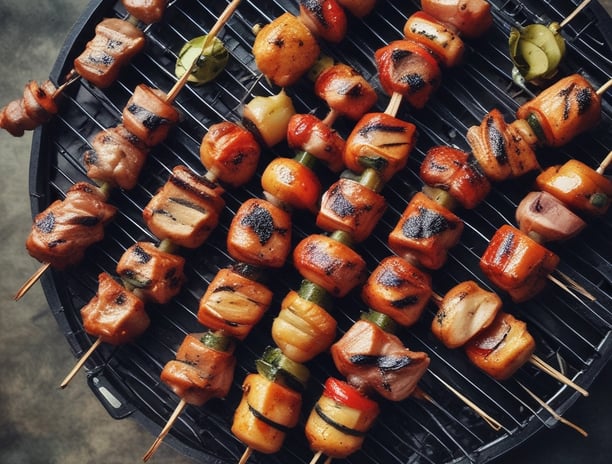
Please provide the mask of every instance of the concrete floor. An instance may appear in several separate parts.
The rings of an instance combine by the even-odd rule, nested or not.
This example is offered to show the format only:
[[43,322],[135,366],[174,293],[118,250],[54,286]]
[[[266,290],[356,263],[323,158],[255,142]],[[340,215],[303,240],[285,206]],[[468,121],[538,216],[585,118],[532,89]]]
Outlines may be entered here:
[[[0,284],[0,464],[66,464],[138,462],[154,438],[131,419],[116,421],[110,418],[86,386],[84,373],[80,373],[66,390],[59,390],[58,384],[75,361],[47,306],[40,286],[35,286],[18,304],[12,301],[13,293],[38,265],[25,252],[23,243],[31,224],[29,208],[27,179],[31,134],[16,139],[0,131],[0,166],[3,172],[0,184],[0,269],[4,269]],[[51,2],[4,0],[0,6],[0,106],[20,95],[24,84],[31,79],[42,80],[46,78],[69,29],[86,5],[86,0],[55,0]],[[612,442],[609,438],[612,421],[609,393],[612,386],[612,366],[608,366],[591,390],[591,397],[579,401],[565,416],[589,430],[590,436],[585,439],[565,427],[542,431],[527,443],[498,461],[499,464],[515,462],[535,463],[553,461],[559,464],[586,462],[593,464],[609,463],[612,452]],[[167,446],[162,446],[152,462],[181,464],[191,462]],[[612,1],[606,0],[608,11],[612,11]]]

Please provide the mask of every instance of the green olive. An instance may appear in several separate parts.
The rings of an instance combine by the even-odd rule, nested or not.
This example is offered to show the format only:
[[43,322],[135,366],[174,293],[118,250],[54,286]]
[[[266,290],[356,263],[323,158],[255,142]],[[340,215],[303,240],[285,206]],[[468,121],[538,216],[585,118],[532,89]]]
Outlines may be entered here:
[[209,41],[207,34],[193,39],[186,43],[181,50],[178,56],[175,69],[175,74],[179,79],[187,72],[189,67],[194,63],[190,71],[190,75],[187,81],[200,85],[204,84],[213,80],[223,71],[229,59],[229,54],[222,41],[215,36]]

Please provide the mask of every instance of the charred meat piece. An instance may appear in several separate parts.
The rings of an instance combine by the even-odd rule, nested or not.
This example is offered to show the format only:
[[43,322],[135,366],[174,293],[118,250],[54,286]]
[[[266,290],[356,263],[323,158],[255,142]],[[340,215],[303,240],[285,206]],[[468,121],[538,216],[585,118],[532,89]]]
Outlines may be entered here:
[[149,202],[143,211],[143,217],[150,231],[161,240],[170,240],[176,245],[192,249],[201,246],[218,224],[220,215],[225,205],[222,195],[224,191],[221,187],[194,173],[188,168],[184,166],[176,166],[168,180]]
[[406,327],[413,325],[420,317],[432,294],[431,277],[402,258],[395,256],[391,256],[382,260],[370,275],[368,279],[362,288],[361,295],[364,303],[377,312],[385,314],[399,324]]
[[493,18],[490,9],[490,4],[484,0],[421,0],[421,6],[422,10],[436,18],[441,22],[446,23],[455,28],[464,36],[468,38],[476,38],[484,34],[493,25]]
[[398,337],[385,331],[376,324],[365,320],[358,320],[330,350],[334,363],[339,371],[346,377],[347,382],[365,394],[371,394],[375,393],[391,401],[400,401],[406,398],[413,392],[421,378],[429,366],[430,360],[427,354],[422,352],[413,352],[406,348]]
[[152,243],[148,242],[137,242],[124,252],[117,265],[116,270],[127,285],[134,287],[134,293],[146,301],[152,301],[159,304],[165,304],[179,292],[185,279],[183,271],[184,263],[184,258],[161,250]]
[[362,75],[346,64],[339,63],[327,68],[320,73],[315,82],[315,94],[326,102],[330,109],[353,120],[359,120],[365,113],[369,111],[376,102],[378,97],[372,86],[366,81]]
[[518,109],[516,114],[517,118],[526,120],[534,130],[541,144],[556,147],[564,145],[580,134],[595,127],[601,119],[601,99],[589,82],[579,74],[573,74],[562,79],[542,91],[533,99],[525,103]]
[[281,87],[291,86],[301,78],[313,65],[319,56],[320,48],[314,36],[302,21],[292,14],[287,12],[278,17],[261,29],[257,34],[252,49],[258,69],[274,84]]
[[465,281],[455,286],[446,293],[439,304],[439,308],[432,322],[431,329],[435,336],[447,347],[452,349],[463,345],[491,324],[502,307],[502,301],[497,294],[484,290],[475,281]]
[[535,341],[528,331],[525,323],[515,318],[510,314],[499,311],[491,325],[474,338],[467,342],[465,349],[467,355],[471,362],[497,380],[505,380],[512,376],[532,355],[535,350]]
[[130,190],[136,186],[140,173],[149,153],[148,147],[133,134],[126,129],[124,125],[120,124],[114,127],[98,132],[91,142],[92,149],[86,151],[83,155],[83,161],[88,177],[100,183],[107,183],[114,187]]
[[559,257],[517,229],[508,225],[504,225],[497,230],[480,260],[480,267],[487,277],[498,287],[508,292],[514,302],[521,302],[531,298],[544,288],[548,275],[555,269],[559,262]]
[[370,236],[386,209],[386,201],[383,196],[358,182],[347,178],[341,178],[331,186],[323,195],[319,212],[316,221],[317,226],[328,232],[339,230],[347,232],[356,243],[360,243]]
[[291,234],[292,228],[291,215],[287,212],[265,200],[252,197],[241,205],[231,222],[227,238],[227,246],[229,254],[238,261],[257,266],[279,268],[283,266],[291,250]]
[[464,225],[462,220],[449,210],[429,198],[424,194],[418,191],[413,197],[402,214],[396,226],[390,234],[388,240],[389,245],[396,254],[413,263],[431,269],[440,269],[446,261],[448,250],[459,242]]
[[233,354],[235,348],[233,343],[215,334],[209,332],[187,334],[177,351],[175,360],[169,361],[164,367],[161,373],[161,380],[172,389],[175,394],[189,404],[197,406],[201,406],[213,398],[223,398],[228,394],[234,375],[236,360]]
[[393,41],[375,52],[375,58],[381,84],[385,92],[390,96],[395,93],[402,95],[403,99],[415,108],[422,109],[441,82],[441,71],[437,61],[431,50],[415,41],[406,39]]
[[325,164],[332,172],[340,172],[344,167],[344,163],[342,158],[345,145],[344,139],[334,130],[314,115],[308,114],[296,114],[290,119],[287,131],[287,142],[290,148],[307,152]]
[[300,0],[299,3],[300,14],[299,19],[314,35],[320,37],[326,41],[333,43],[338,43],[343,39],[346,34],[347,28],[347,19],[345,11],[336,0]]
[[318,234],[313,234],[302,240],[295,248],[293,254],[293,260],[295,268],[304,278],[322,287],[336,297],[346,296],[350,291],[365,280],[366,274],[366,264],[361,256],[347,245],[329,236]]
[[139,84],[135,89],[133,94],[124,109],[122,114],[123,122],[127,130],[131,132],[149,147],[157,146],[166,139],[171,128],[179,122],[180,115],[177,109],[170,103],[166,101],[167,95],[162,91],[158,89],[152,88],[144,84]]
[[417,134],[416,127],[412,124],[384,113],[368,113],[360,119],[347,139],[344,155],[344,162],[347,168],[360,174],[367,168],[373,168],[381,175],[384,181],[388,181],[393,175],[405,167],[409,156],[416,142]]
[[464,207],[468,209],[476,207],[490,192],[491,185],[477,161],[467,153],[458,149],[446,146],[438,146],[428,150],[420,168],[420,177],[427,185],[447,191],[452,197]]
[[39,85],[36,81],[31,81],[25,86],[22,98],[12,101],[0,110],[0,127],[6,130],[12,135],[16,137],[21,137],[26,130],[32,130],[50,120],[58,111],[56,89],[55,85],[48,80]]
[[245,276],[233,269],[221,269],[208,286],[206,291],[199,304],[198,319],[201,324],[214,330],[243,341],[268,309],[272,300],[272,293],[265,285]]
[[101,273],[98,278],[99,285],[96,295],[80,310],[84,329],[89,335],[100,338],[103,342],[115,345],[121,345],[132,341],[142,334],[150,325],[150,320],[145,310],[144,303],[136,296],[127,290],[106,273]]
[[68,190],[64,199],[55,201],[34,218],[32,228],[26,242],[26,247],[30,255],[42,262],[51,264],[53,268],[62,270],[81,261],[87,248],[91,245],[102,240],[104,236],[104,226],[115,216],[116,208],[106,203],[106,196],[96,187],[83,181],[75,184]]
[[260,153],[260,147],[252,133],[234,123],[226,122],[221,122],[210,127],[208,131],[203,138],[200,149],[200,157],[203,164],[210,173],[220,180],[234,187],[240,186],[247,182],[254,174],[258,164]]
[[129,22],[118,18],[105,18],[95,27],[95,37],[87,43],[85,50],[74,61],[73,65],[79,75],[99,88],[107,88],[116,80],[122,68],[137,54],[143,49],[146,43],[143,31]]

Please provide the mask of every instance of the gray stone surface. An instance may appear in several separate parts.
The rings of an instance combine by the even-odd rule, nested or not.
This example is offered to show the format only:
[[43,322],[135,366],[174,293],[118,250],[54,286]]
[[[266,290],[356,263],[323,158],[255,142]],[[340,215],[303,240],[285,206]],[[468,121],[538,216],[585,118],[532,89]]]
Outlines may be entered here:
[[[132,420],[116,421],[110,418],[86,386],[84,373],[80,373],[66,390],[59,390],[58,385],[75,361],[48,308],[41,289],[37,284],[18,304],[12,300],[13,293],[38,266],[25,252],[23,243],[31,224],[29,208],[27,178],[31,137],[30,133],[15,139],[2,130],[0,134],[0,196],[0,399],[0,464],[73,464],[96,463],[116,464],[139,461],[154,438]],[[0,106],[19,96],[25,83],[31,79],[42,80],[47,77],[61,45],[70,27],[85,7],[86,0],[57,0],[45,2],[30,0],[1,0],[0,9]],[[547,461],[563,464],[583,462],[602,464],[611,462],[612,442],[609,437],[612,421],[609,391],[612,386],[612,366],[608,366],[591,390],[591,397],[579,400],[565,416],[589,430],[590,436],[585,439],[566,427],[559,426],[552,430],[544,430],[519,448],[498,461],[499,464],[519,462],[538,463]],[[162,446],[151,462],[181,464],[191,462],[167,446]],[[612,11],[612,1],[606,0],[608,11]]]

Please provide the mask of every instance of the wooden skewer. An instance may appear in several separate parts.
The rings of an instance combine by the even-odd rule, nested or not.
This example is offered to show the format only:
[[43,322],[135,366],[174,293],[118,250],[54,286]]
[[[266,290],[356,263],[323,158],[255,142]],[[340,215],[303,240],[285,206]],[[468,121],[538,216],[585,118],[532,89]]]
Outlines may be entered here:
[[183,399],[181,399],[177,406],[161,431],[151,446],[148,450],[143,456],[143,461],[145,462],[149,460],[160,446],[163,440],[168,433],[179,416],[187,405],[186,401]]
[[552,377],[556,379],[562,383],[572,388],[580,393],[584,396],[589,396],[588,391],[578,385],[568,378],[566,376],[549,365],[543,360],[534,354],[529,360],[530,364],[531,363]]
[[581,4],[576,7],[573,12],[564,19],[559,25],[560,29],[566,25],[576,16],[589,4],[591,0],[584,0]]
[[612,85],[612,78],[610,78],[607,82],[600,87],[596,92],[596,94],[600,96],[606,92]]
[[309,463],[310,464],[315,464],[319,459],[322,455],[323,453],[321,450],[316,453],[315,454]]
[[[206,40],[203,41],[202,46],[202,52],[203,52],[208,45],[216,36],[220,30],[230,18],[233,13],[242,0],[233,0],[219,17],[216,22],[207,35]],[[201,53],[195,56],[194,59],[188,69],[172,88],[168,93],[166,97],[166,102],[171,103],[176,97],[187,82],[193,70],[201,55]]]
[[90,347],[82,357],[80,358],[72,369],[60,384],[60,388],[65,388],[76,374],[80,370],[87,360],[89,358],[102,342],[102,338],[98,338]]
[[246,464],[246,463],[250,457],[253,451],[254,450],[250,447],[247,447],[241,457],[238,463],[239,464]]
[[396,92],[395,91],[392,95],[387,107],[384,112],[389,115],[394,116],[396,115],[398,111],[402,101],[403,97],[400,93]]
[[42,264],[24,283],[18,290],[14,296],[14,300],[17,301],[21,299],[40,278],[45,271],[52,265],[48,262]]
[[608,166],[612,161],[612,151],[610,151],[606,157],[600,164],[598,168],[596,170],[597,173],[603,175],[605,171]]
[[589,434],[582,428],[568,420],[564,418],[545,402],[529,389],[517,380],[517,383],[534,399],[545,409],[557,420],[575,430],[585,437]]
[[574,281],[564,274],[557,270],[557,271],[561,276],[562,278],[567,279],[570,286],[566,285],[563,281],[551,274],[547,274],[547,279],[554,283],[577,300],[582,301],[579,296],[574,293],[570,287],[571,286],[580,293],[587,298],[592,301],[596,301],[596,298],[585,289],[580,286]]

